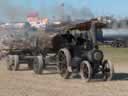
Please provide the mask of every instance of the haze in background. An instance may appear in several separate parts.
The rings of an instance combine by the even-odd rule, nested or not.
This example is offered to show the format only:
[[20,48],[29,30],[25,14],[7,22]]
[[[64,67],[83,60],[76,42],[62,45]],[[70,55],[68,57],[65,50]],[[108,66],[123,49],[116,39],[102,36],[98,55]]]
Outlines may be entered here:
[[[69,1],[67,0],[54,0],[54,2],[50,0],[4,0],[0,1],[0,21],[14,21],[12,22],[19,21],[23,21],[25,20],[27,15],[32,12],[38,12],[41,17],[47,17],[51,19],[54,17],[55,20],[55,18],[58,19],[65,19],[60,17],[72,17],[72,19],[81,19],[86,18],[86,14],[88,18],[89,17],[92,17],[93,15],[91,11],[90,12],[90,8],[88,11],[88,8],[81,3],[81,6],[79,7],[75,6],[75,4],[70,1],[68,2],[70,3],[66,2]],[[78,0],[76,0],[75,3],[77,2],[78,4]],[[65,2],[63,1],[67,1]],[[81,1],[82,3],[82,0]]]
[[84,19],[91,18],[95,16],[108,15],[125,16],[127,16],[128,14],[127,9],[128,11],[127,3],[128,5],[128,0],[91,0],[0,0],[0,21],[2,22],[9,21],[25,21],[27,15],[31,12],[37,12],[39,13],[41,17],[47,17],[51,19],[60,19],[62,17],[72,17],[70,18],[74,20],[79,19]]

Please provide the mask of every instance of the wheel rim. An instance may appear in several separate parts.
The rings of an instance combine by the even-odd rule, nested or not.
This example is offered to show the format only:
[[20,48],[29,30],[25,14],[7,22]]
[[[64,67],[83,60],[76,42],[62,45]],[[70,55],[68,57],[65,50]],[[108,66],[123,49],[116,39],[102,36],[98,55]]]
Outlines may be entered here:
[[104,67],[104,73],[103,71],[104,75],[104,80],[111,80],[114,72],[113,67],[110,61],[106,61]]
[[12,61],[11,67],[13,71],[17,71],[19,67],[19,57],[16,55],[14,55],[14,59]]
[[44,67],[43,68],[44,64],[43,57],[41,56],[37,56],[34,60],[33,69],[36,74],[42,74]]
[[33,66],[34,68],[35,73],[37,73],[38,68],[39,66],[37,62],[37,58],[36,60],[35,58]]
[[80,66],[81,66],[80,69],[80,74],[82,79],[88,81],[90,81],[92,77],[92,69],[90,63],[87,61],[83,61]]
[[89,74],[89,72],[88,68],[86,64],[83,64],[83,74],[85,78],[88,78]]
[[7,69],[11,71],[12,69],[13,59],[12,61],[12,56],[8,56],[7,61]]
[[67,71],[67,63],[66,65],[67,61],[66,63],[66,57],[64,53],[65,52],[60,52],[58,56],[59,69],[61,76],[64,76]]

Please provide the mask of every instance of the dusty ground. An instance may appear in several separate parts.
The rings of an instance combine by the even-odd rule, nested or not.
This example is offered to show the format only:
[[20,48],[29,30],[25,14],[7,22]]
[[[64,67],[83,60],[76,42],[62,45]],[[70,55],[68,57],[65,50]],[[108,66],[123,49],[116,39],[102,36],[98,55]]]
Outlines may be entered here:
[[[15,72],[10,72],[6,70],[6,64],[5,60],[2,60],[0,64],[0,96],[128,96],[128,67],[127,60],[128,62],[128,57],[124,59],[120,59],[117,57],[121,55],[119,53],[117,56],[116,52],[112,58],[111,58],[114,64],[116,73],[112,81],[106,82],[95,80],[89,83],[85,83],[87,82],[80,80],[82,79],[76,79],[64,80],[57,74],[46,74],[39,76],[34,74],[32,71],[28,70],[24,70],[24,67],[22,70]],[[111,55],[105,50],[108,57],[112,57],[111,56],[113,53]]]

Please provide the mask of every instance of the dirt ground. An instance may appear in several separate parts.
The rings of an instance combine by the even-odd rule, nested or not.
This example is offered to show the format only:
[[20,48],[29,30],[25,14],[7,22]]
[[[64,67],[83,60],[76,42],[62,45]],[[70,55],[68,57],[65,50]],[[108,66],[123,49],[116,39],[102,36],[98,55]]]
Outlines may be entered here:
[[115,69],[115,73],[116,72],[112,81],[105,82],[100,80],[94,80],[88,83],[84,81],[79,78],[75,79],[63,80],[59,75],[52,71],[52,72],[56,74],[45,73],[44,75],[36,75],[30,70],[26,70],[27,66],[21,67],[23,68],[19,71],[15,72],[11,72],[7,71],[6,67],[6,63],[4,59],[3,59],[0,64],[0,96],[128,96],[128,65],[126,61],[121,63],[121,60],[113,61]]

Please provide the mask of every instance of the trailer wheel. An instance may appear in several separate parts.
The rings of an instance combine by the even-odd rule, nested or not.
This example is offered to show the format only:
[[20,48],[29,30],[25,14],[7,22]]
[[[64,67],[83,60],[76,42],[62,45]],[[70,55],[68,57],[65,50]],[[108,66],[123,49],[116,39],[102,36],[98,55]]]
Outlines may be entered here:
[[8,65],[6,66],[8,66],[8,70],[13,71],[17,71],[19,68],[19,56],[17,55],[9,55],[8,61]]
[[13,71],[17,71],[19,68],[19,64],[20,66],[19,61],[19,56],[18,55],[14,55],[14,62]]
[[80,74],[82,79],[88,82],[90,81],[92,77],[92,72],[93,74],[91,64],[87,61],[83,61],[80,65]]
[[106,81],[110,81],[112,79],[114,72],[114,68],[111,62],[109,61],[111,60],[105,60],[103,63],[104,68],[103,69],[103,80]]
[[71,55],[68,49],[64,48],[65,49],[60,49],[60,51],[58,53],[57,60],[57,64],[58,72],[60,73],[61,77],[63,77],[65,79],[69,79],[69,77],[70,77],[72,72],[71,63]]
[[10,71],[12,71],[12,65],[14,65],[14,61],[13,58],[14,60],[13,55],[8,55],[7,62],[7,69]]
[[42,74],[42,73],[44,69],[44,59],[42,55],[38,56],[34,59],[33,69],[36,75],[37,74]]

